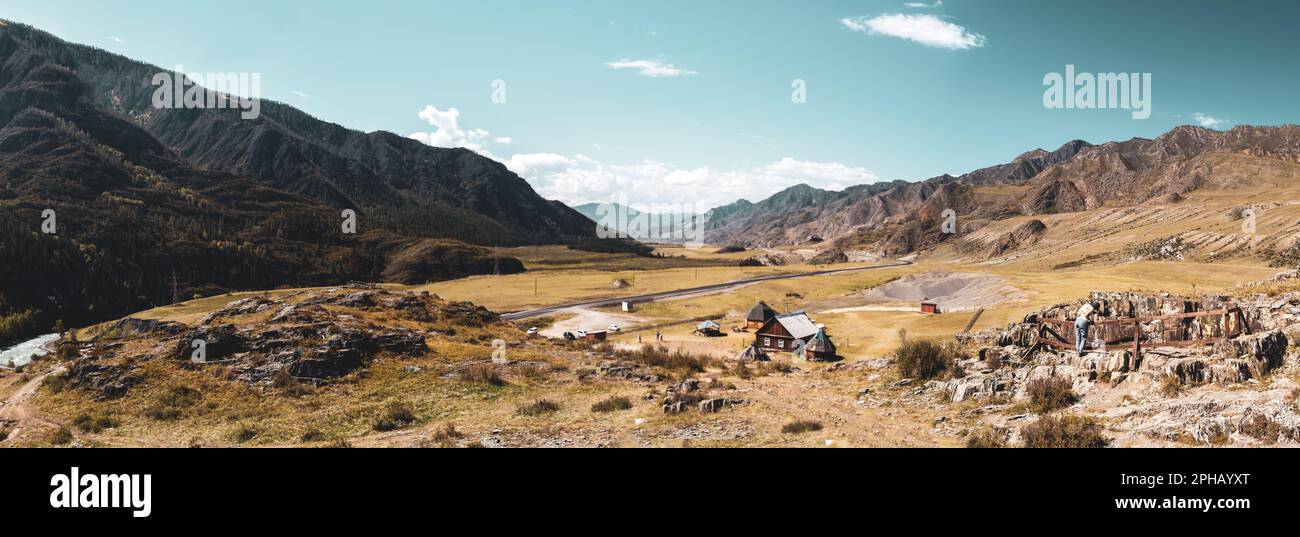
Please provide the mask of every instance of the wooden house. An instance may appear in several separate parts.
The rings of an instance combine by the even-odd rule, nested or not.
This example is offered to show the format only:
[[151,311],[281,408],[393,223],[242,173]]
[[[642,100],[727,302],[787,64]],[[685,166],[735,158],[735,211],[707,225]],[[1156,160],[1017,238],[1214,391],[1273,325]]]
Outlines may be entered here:
[[803,312],[773,317],[757,330],[754,345],[765,350],[784,352],[794,352],[798,346],[806,342],[818,333],[819,329]]
[[595,332],[588,332],[586,335],[586,340],[590,342],[601,342],[606,341],[608,333],[607,331],[597,331]]
[[920,305],[920,312],[927,314],[939,314],[940,310],[938,304],[933,302],[923,301]]
[[756,330],[761,328],[769,321],[779,315],[775,311],[764,302],[760,301],[749,310],[746,319],[746,329],[751,329]]

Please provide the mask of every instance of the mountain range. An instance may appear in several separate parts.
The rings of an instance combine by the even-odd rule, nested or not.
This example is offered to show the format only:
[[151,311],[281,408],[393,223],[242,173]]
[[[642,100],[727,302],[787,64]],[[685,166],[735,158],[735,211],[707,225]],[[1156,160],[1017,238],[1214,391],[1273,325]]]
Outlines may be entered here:
[[[518,261],[496,259],[481,245],[564,244],[612,249],[639,247],[597,240],[593,223],[562,203],[545,200],[502,164],[468,150],[435,148],[388,132],[362,133],[321,121],[287,105],[263,100],[258,117],[245,120],[237,108],[160,108],[153,104],[154,76],[171,72],[92,47],[69,43],[29,26],[7,21],[0,25],[0,228],[0,273],[6,282],[0,297],[0,345],[8,334],[23,334],[60,320],[79,325],[191,296],[243,289],[314,285],[353,280],[419,282],[486,272],[524,270]],[[355,214],[356,234],[343,232],[344,210]]]
[[[917,182],[894,181],[850,187],[839,193],[802,185],[794,186],[758,203],[741,201],[712,210],[705,239],[711,243],[766,247],[833,241],[835,247],[869,250],[884,256],[907,255],[998,220],[1024,215],[1044,215],[1174,201],[1198,189],[1220,189],[1243,185],[1300,185],[1300,125],[1274,127],[1241,126],[1223,132],[1192,126],[1180,126],[1154,139],[1139,139],[1095,145],[1075,139],[1050,152],[1040,149],[1024,153],[1009,162],[957,176],[945,175]],[[958,233],[940,233],[946,215],[954,216]]]

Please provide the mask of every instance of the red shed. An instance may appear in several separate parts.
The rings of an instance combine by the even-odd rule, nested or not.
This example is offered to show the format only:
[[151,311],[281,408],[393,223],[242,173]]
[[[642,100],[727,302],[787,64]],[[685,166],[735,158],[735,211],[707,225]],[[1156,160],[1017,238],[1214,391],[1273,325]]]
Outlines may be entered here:
[[932,302],[926,302],[922,301],[920,307],[921,313],[932,314],[939,314],[940,310],[937,304]]

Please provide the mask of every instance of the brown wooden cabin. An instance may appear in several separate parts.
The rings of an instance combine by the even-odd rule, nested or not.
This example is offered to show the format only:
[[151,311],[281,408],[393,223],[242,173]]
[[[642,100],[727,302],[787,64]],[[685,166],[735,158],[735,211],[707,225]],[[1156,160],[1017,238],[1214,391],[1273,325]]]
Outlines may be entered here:
[[939,306],[935,303],[931,302],[921,302],[920,307],[921,312],[927,314],[939,314],[940,312]]
[[586,340],[593,342],[601,342],[606,341],[608,333],[607,331],[597,331],[595,332],[588,332],[586,335]]
[[754,306],[749,311],[746,318],[746,329],[756,330],[761,328],[769,321],[777,316],[777,312],[770,307],[764,302],[760,301]]
[[819,329],[806,314],[800,312],[786,315],[775,316],[756,331],[755,346],[767,350],[783,352],[794,352],[801,342],[806,342],[818,333]]

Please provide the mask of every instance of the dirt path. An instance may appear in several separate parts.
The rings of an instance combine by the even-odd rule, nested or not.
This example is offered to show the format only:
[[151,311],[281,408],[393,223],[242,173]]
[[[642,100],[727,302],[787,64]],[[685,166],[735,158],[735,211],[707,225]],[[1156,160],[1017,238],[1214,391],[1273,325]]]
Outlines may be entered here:
[[61,374],[66,370],[61,366],[52,369],[34,377],[28,381],[6,399],[0,403],[0,422],[10,426],[9,435],[5,440],[0,441],[0,445],[6,444],[13,445],[22,439],[31,435],[36,425],[57,426],[57,425],[36,415],[32,410],[30,402],[45,379],[51,375]]

